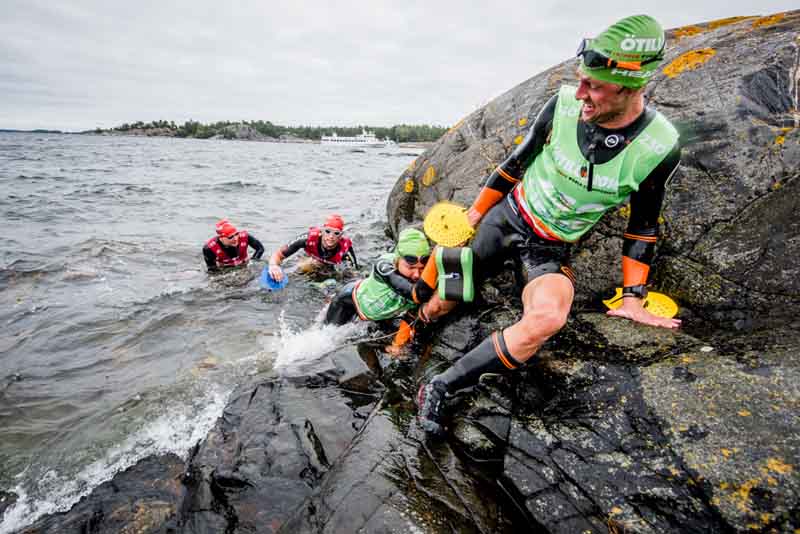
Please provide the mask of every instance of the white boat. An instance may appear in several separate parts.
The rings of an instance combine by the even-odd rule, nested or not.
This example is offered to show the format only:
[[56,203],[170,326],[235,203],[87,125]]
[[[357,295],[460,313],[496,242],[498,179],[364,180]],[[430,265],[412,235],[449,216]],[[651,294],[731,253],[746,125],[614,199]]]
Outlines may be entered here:
[[329,136],[323,135],[321,138],[321,144],[326,145],[355,146],[370,147],[383,147],[396,144],[390,139],[378,139],[374,133],[362,129],[362,133],[355,136],[338,136],[335,132]]

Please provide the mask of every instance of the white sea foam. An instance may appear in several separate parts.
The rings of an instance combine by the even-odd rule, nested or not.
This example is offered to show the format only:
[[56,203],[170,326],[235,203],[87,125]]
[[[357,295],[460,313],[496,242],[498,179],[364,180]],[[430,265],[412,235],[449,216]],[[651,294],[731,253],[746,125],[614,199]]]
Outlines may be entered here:
[[52,469],[39,479],[34,492],[41,496],[36,498],[21,484],[10,490],[18,496],[17,502],[5,512],[0,523],[0,534],[7,534],[30,524],[43,515],[69,510],[77,501],[102,483],[111,479],[116,474],[130,467],[146,456],[172,453],[184,459],[192,447],[206,436],[224,409],[230,392],[211,390],[194,405],[182,405],[169,410],[130,436],[122,443],[110,449],[105,457],[86,466],[77,474],[62,474]]
[[272,338],[272,350],[277,354],[274,364],[275,369],[287,369],[312,362],[352,340],[357,333],[364,329],[363,325],[356,323],[349,323],[343,326],[323,325],[316,324],[305,330],[296,331],[285,321],[285,317],[282,312],[279,318],[280,331],[279,335]]

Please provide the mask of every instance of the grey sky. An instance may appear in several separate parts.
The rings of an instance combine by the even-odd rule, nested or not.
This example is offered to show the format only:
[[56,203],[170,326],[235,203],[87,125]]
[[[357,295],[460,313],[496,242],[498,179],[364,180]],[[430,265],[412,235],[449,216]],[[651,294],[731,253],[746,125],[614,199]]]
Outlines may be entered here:
[[664,0],[633,10],[629,1],[573,2],[546,0],[511,3],[428,2],[376,0],[321,2],[171,0],[127,2],[102,1],[0,0],[0,128],[51,128],[74,130],[113,126],[138,120],[266,120],[285,125],[390,125],[403,122],[450,125],[511,87],[572,55],[581,37],[595,34],[619,18],[639,11],[653,15],[667,28],[740,15],[764,15],[797,8],[796,0],[709,0]]

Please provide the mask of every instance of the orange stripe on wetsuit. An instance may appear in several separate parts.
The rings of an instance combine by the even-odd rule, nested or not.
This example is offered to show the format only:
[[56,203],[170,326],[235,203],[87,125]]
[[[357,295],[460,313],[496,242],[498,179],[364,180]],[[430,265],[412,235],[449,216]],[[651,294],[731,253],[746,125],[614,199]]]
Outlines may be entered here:
[[624,238],[652,243],[657,242],[658,236],[645,236],[626,232],[623,235]]
[[570,280],[573,286],[576,286],[576,276],[573,270],[568,266],[562,265],[560,268],[560,272]]
[[500,343],[499,337],[501,333],[496,331],[492,333],[492,341],[496,354],[505,367],[511,370],[516,369],[518,365],[514,365],[511,361],[511,358],[507,357]]
[[358,315],[361,320],[368,321],[369,319],[365,316],[360,308],[358,301],[356,297],[356,292],[358,288],[363,281],[362,279],[355,284],[351,293],[351,298],[353,302],[356,309]]
[[502,169],[502,167],[496,167],[496,172],[502,177],[513,184],[515,184],[520,181],[519,179],[515,178]]

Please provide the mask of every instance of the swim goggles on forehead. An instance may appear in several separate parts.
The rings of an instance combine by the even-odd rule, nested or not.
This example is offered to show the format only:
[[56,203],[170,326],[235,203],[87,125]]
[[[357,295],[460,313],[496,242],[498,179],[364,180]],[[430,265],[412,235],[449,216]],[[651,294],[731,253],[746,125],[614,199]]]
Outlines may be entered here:
[[411,255],[403,255],[402,258],[409,264],[413,266],[419,263],[426,264],[430,256],[428,255],[417,256]]
[[592,40],[587,38],[583,38],[580,44],[576,56],[583,57],[583,65],[588,68],[592,69],[601,68],[618,68],[636,71],[641,70],[642,66],[654,62],[663,60],[664,45],[655,56],[642,61],[634,61],[626,62],[614,60],[594,50],[588,48]]

